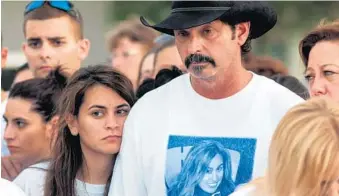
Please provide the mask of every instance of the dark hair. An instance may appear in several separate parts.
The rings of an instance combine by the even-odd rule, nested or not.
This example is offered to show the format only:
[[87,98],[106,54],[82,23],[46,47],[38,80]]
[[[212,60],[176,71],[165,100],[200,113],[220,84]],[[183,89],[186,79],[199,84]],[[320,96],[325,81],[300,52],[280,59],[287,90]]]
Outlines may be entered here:
[[28,70],[29,68],[28,63],[25,63],[19,67],[16,71],[15,74],[16,72],[15,76],[16,75],[22,71]]
[[136,92],[136,97],[139,99],[144,95],[150,91],[154,89],[155,89],[154,84],[154,82],[155,80],[151,78],[147,78],[147,80],[146,78],[138,88]]
[[9,98],[20,98],[32,101],[33,103],[33,110],[38,113],[42,116],[45,122],[48,122],[52,117],[56,115],[56,109],[57,103],[61,96],[62,91],[66,84],[67,80],[65,76],[60,73],[60,69],[59,68],[50,73],[46,78],[36,78],[17,83],[11,89],[9,93]]
[[274,58],[270,56],[256,56],[250,52],[251,53],[246,54],[244,59],[243,57],[243,64],[244,68],[255,73],[259,75],[263,75],[269,77],[273,75],[279,74],[284,75],[288,75],[288,70],[287,68],[282,61],[276,58]]
[[273,80],[279,84],[287,88],[293,92],[298,95],[305,100],[310,98],[310,94],[309,96],[308,90],[298,79],[293,76],[288,75],[284,76],[284,75],[277,74],[270,77]]
[[62,10],[52,7],[47,3],[46,3],[41,7],[34,10],[26,14],[24,17],[23,30],[25,36],[26,34],[26,25],[28,20],[45,20],[63,17],[66,16],[70,18],[74,23],[76,28],[76,34],[77,38],[82,39],[83,39],[83,20],[80,12],[75,8],[71,2],[68,2],[72,5],[72,10],[68,13]]
[[311,50],[318,42],[323,41],[328,41],[339,40],[339,20],[337,20],[331,23],[326,24],[324,19],[322,20],[318,26],[313,30],[310,32],[300,41],[299,46],[299,53],[304,64],[306,68],[308,64],[309,55]]
[[[111,67],[102,65],[96,65],[83,68],[80,69],[72,75],[62,95],[62,98],[59,102],[57,111],[60,116],[59,125],[59,131],[52,154],[52,160],[46,179],[44,191],[44,196],[75,196],[75,179],[77,173],[83,164],[83,155],[80,143],[80,137],[72,135],[66,121],[67,116],[71,115],[77,117],[86,92],[89,88],[95,85],[103,85],[111,89],[128,102],[131,108],[135,102],[135,97],[132,84],[128,78]],[[105,195],[107,196],[111,179],[111,174],[106,185]]]
[[172,66],[171,69],[166,68],[159,71],[155,78],[156,79],[145,79],[142,84],[138,87],[136,94],[138,99],[139,99],[144,95],[150,91],[155,89],[169,82],[173,79],[183,74],[183,73],[180,69],[175,66]]

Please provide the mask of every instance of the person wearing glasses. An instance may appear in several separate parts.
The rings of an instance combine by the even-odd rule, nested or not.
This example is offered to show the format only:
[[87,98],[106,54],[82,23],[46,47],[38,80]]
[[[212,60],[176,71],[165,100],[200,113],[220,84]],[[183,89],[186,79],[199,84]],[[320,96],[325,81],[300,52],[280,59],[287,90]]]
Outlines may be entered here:
[[[35,77],[40,78],[45,77],[54,69],[58,66],[60,66],[63,73],[64,71],[66,76],[70,75],[80,68],[81,63],[88,55],[90,44],[89,40],[84,38],[82,17],[79,11],[75,8],[71,2],[67,1],[30,1],[27,5],[24,11],[24,16],[23,29],[25,40],[22,46],[23,53],[25,54],[29,67]],[[23,169],[20,163],[17,163],[12,160],[10,155],[1,156],[1,177],[12,181]],[[3,136],[1,139],[4,142]],[[1,127],[4,129],[5,125]]]

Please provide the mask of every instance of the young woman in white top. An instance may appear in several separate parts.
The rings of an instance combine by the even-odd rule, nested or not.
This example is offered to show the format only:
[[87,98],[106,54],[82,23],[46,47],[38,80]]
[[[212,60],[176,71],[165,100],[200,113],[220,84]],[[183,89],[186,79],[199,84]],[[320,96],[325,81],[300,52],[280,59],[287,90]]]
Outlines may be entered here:
[[313,98],[292,108],[284,117],[279,124],[273,137],[269,152],[269,163],[266,177],[257,179],[241,188],[230,196],[339,196],[339,105],[332,100],[321,98]]
[[44,192],[44,196],[102,196],[107,195],[116,156],[120,149],[123,125],[128,114],[135,101],[135,97],[132,84],[128,78],[111,68],[112,67],[96,65],[80,69],[70,78],[58,106],[58,114],[60,115],[59,128],[59,133],[55,145],[50,166],[48,169],[45,183]]
[[17,163],[20,163],[24,169],[13,181],[22,188],[25,181],[33,178],[26,174],[33,170],[33,168],[49,159],[51,154],[51,148],[56,130],[56,126],[58,117],[55,112],[56,104],[62,91],[66,84],[66,77],[61,74],[58,70],[54,71],[46,78],[36,78],[17,83],[11,89],[9,95],[6,109],[4,114],[4,118],[7,123],[5,130],[4,137],[7,143],[10,154],[10,159]]

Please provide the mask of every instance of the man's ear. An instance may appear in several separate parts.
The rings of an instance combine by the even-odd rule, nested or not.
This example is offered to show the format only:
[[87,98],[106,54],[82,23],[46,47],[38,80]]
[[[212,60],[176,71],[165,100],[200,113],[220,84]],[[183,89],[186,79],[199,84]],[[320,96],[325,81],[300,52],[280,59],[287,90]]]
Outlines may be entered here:
[[73,136],[77,136],[79,133],[78,127],[78,123],[76,117],[70,114],[68,116],[67,114],[66,121],[66,122],[69,128],[71,133]]
[[80,60],[82,61],[88,56],[90,48],[90,41],[87,39],[82,39],[79,44],[79,48],[78,53]]
[[241,47],[244,44],[249,36],[250,32],[250,22],[244,22],[240,23],[235,26],[235,30],[236,34],[235,34],[237,41],[238,39],[238,43]]

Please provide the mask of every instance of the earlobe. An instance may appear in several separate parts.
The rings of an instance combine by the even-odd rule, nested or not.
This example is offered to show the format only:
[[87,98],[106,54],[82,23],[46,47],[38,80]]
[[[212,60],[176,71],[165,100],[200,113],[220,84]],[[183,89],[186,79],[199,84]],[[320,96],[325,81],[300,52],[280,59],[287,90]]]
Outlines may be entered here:
[[237,28],[237,33],[238,31],[237,37],[240,45],[243,45],[246,41],[249,35],[250,31],[250,22],[242,22],[244,23],[239,23],[236,28]]

